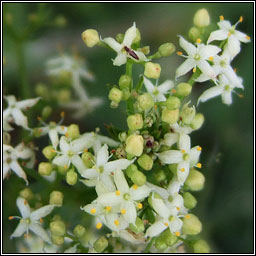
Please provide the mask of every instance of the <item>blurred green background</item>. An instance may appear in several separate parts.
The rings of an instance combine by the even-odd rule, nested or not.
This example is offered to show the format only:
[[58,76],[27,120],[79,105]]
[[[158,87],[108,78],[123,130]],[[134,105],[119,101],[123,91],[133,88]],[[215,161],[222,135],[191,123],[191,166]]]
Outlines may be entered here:
[[[112,51],[96,47],[91,49],[86,47],[81,39],[81,32],[88,28],[95,28],[103,38],[109,36],[113,37],[118,33],[122,33],[135,22],[141,32],[143,45],[150,45],[152,52],[156,51],[160,44],[170,41],[174,43],[179,50],[177,34],[187,36],[188,31],[192,24],[194,13],[201,8],[207,8],[211,17],[211,21],[217,23],[221,14],[233,24],[243,15],[245,21],[237,26],[239,30],[247,34],[253,39],[253,3],[82,3],[48,3],[46,8],[50,10],[49,23],[53,22],[55,16],[62,15],[68,20],[65,28],[47,26],[35,33],[24,47],[25,51],[25,62],[30,89],[26,94],[34,98],[34,87],[37,82],[46,81],[45,66],[46,59],[57,55],[60,47],[65,52],[70,52],[75,48],[87,61],[89,68],[94,74],[96,78],[95,82],[85,82],[86,90],[93,96],[99,96],[105,99],[104,104],[89,115],[78,121],[82,132],[93,130],[98,126],[106,134],[103,123],[112,123],[122,128],[126,128],[125,123],[124,108],[113,110],[109,108],[107,83],[114,84],[118,81],[119,76],[124,72],[124,67],[114,67],[111,60],[115,55]],[[195,194],[198,199],[198,205],[195,211],[203,222],[204,228],[202,235],[210,244],[213,252],[230,253],[253,253],[253,247],[253,42],[242,45],[242,53],[236,57],[232,63],[232,67],[237,67],[237,73],[244,79],[244,97],[240,98],[233,93],[233,104],[229,107],[221,103],[220,97],[213,99],[206,103],[200,104],[198,111],[204,113],[206,121],[203,127],[192,135],[192,144],[200,144],[203,148],[201,161],[203,165],[202,170],[206,177],[206,183],[203,191]],[[4,181],[3,196],[3,246],[4,252],[14,252],[15,240],[9,240],[9,236],[17,225],[16,221],[11,222],[7,220],[9,215],[18,214],[15,203],[19,190],[24,187],[24,182],[12,175],[9,180]],[[12,94],[22,98],[21,78],[18,71],[16,46],[10,38],[8,28],[4,28],[3,53],[7,61],[4,71],[3,84],[4,94]],[[4,14],[11,13],[13,17],[13,26],[21,32],[28,21],[28,16],[36,10],[38,4],[14,3],[8,4],[4,2]],[[174,79],[175,70],[184,59],[177,56],[173,56],[158,61],[162,66],[162,73],[161,80]],[[89,195],[84,192],[81,196],[76,195],[77,201],[70,207],[78,207],[85,204],[84,195]],[[196,97],[207,84],[195,85]],[[77,121],[67,114],[64,124]],[[75,212],[72,218],[78,217]]]

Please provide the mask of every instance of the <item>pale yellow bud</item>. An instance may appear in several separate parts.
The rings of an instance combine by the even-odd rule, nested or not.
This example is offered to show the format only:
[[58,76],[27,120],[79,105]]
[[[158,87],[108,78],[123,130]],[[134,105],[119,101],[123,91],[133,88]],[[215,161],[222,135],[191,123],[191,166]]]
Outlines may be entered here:
[[145,66],[145,68],[144,75],[149,78],[153,78],[155,79],[159,78],[161,71],[161,66],[159,64],[150,62],[147,62]]
[[93,29],[87,29],[89,30],[85,30],[82,34],[82,38],[84,42],[88,47],[92,47],[96,45],[99,41],[99,36],[97,31]]
[[203,8],[203,9],[198,10],[194,16],[194,21],[193,19],[194,25],[196,25],[198,27],[205,27],[209,25],[210,23],[210,18],[209,14],[207,10]]

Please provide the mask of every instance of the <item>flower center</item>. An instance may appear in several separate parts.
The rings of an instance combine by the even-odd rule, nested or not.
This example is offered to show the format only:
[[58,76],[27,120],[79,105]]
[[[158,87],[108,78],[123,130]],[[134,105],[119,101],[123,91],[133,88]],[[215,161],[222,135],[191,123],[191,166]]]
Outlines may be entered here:
[[11,158],[7,158],[6,162],[8,163],[6,164],[10,164],[12,161],[12,159]]
[[69,150],[67,154],[69,156],[67,157],[71,157],[70,158],[74,156],[74,152],[70,150]]
[[185,153],[183,156],[184,161],[188,161],[189,159],[189,154]]
[[168,220],[171,222],[174,220],[174,216],[170,216]]
[[229,33],[230,35],[235,33],[235,27],[233,25],[232,27],[229,31]]
[[26,224],[30,224],[31,222],[30,218],[26,218],[25,221]]
[[129,200],[130,199],[130,195],[127,193],[126,192],[123,196],[123,197],[125,200]]
[[49,123],[50,129],[55,128],[56,124],[57,123],[52,121]]
[[155,88],[153,92],[153,93],[155,96],[159,94],[159,92],[157,88]]
[[230,89],[231,89],[229,85],[225,85],[224,88],[225,91],[230,91]]
[[221,61],[220,62],[220,66],[222,67],[226,67],[226,62],[227,61],[223,60]]
[[200,55],[198,53],[194,55],[194,59],[197,61],[200,60]]
[[173,197],[171,195],[168,197],[168,201],[171,202],[173,201]]

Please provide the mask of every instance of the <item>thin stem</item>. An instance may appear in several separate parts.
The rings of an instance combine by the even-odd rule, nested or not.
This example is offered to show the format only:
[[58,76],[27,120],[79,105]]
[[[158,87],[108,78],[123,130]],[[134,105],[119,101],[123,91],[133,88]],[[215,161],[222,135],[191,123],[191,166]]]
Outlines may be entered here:
[[[131,82],[129,88],[131,92],[133,88],[132,70],[133,64],[133,63],[128,60],[127,59],[126,68],[126,75],[127,75],[131,78]],[[130,97],[127,101],[127,110],[128,114],[133,114],[134,112],[132,97]]]
[[194,84],[196,79],[198,78],[201,73],[202,72],[197,69],[195,73],[193,73],[193,74],[189,80],[188,82],[192,87],[193,85]]

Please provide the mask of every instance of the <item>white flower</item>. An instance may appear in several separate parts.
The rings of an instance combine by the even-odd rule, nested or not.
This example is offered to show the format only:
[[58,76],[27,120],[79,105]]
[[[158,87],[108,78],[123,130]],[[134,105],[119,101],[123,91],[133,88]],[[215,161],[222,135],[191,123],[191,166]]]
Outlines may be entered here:
[[201,147],[197,146],[190,148],[191,147],[191,143],[190,138],[188,135],[184,134],[180,134],[179,142],[178,143],[178,148],[181,150],[168,150],[158,154],[156,154],[159,158],[162,163],[167,164],[178,164],[177,169],[177,177],[180,182],[184,183],[189,173],[189,171],[190,167],[195,166],[198,162],[201,151]]
[[53,163],[57,165],[62,167],[67,168],[69,167],[71,163],[76,167],[80,174],[86,168],[80,156],[78,155],[83,152],[85,148],[88,148],[88,140],[85,138],[79,138],[68,143],[68,139],[64,136],[62,136],[59,144],[61,152],[56,152],[61,155],[56,156],[53,160]]
[[108,146],[105,143],[105,145],[101,147],[97,154],[96,158],[96,162],[94,166],[92,168],[83,170],[81,174],[84,178],[95,181],[95,186],[99,180],[100,181],[101,181],[110,188],[114,188],[114,186],[111,175],[112,175],[118,170],[123,170],[127,168],[128,166],[134,162],[134,160],[121,159],[108,162],[109,158]]
[[28,109],[37,103],[40,98],[30,99],[25,100],[21,101],[16,101],[16,100],[15,96],[11,95],[7,96],[4,96],[8,103],[8,107],[4,110],[3,115],[4,131],[9,131],[13,129],[8,123],[13,120],[16,125],[24,127],[25,129],[29,129],[28,126],[28,122],[27,117],[23,114],[21,110],[26,110]]
[[144,78],[144,84],[148,92],[153,98],[155,102],[159,102],[166,101],[166,97],[163,95],[169,93],[170,91],[174,86],[173,82],[170,80],[166,80],[165,82],[158,86],[154,86],[150,80],[145,77]]
[[199,68],[203,74],[205,74],[212,79],[215,79],[216,74],[215,73],[213,69],[208,62],[208,60],[215,57],[221,50],[221,49],[216,46],[210,45],[206,45],[198,43],[196,48],[193,44],[192,44],[187,41],[182,37],[180,35],[180,39],[179,42],[181,47],[187,52],[188,56],[183,56],[187,58],[187,60],[178,67],[176,71],[176,79],[190,71],[192,68],[194,72],[196,67],[200,67]]
[[215,97],[221,95],[223,103],[228,105],[232,104],[232,93],[235,87],[232,84],[227,78],[225,75],[220,75],[219,77],[219,81],[218,81],[216,86],[210,88],[203,92],[201,96],[198,99],[198,105],[200,101],[203,102]]
[[17,175],[25,180],[27,185],[28,185],[27,177],[26,174],[19,164],[18,159],[29,159],[33,160],[26,163],[26,164],[29,168],[33,167],[35,158],[34,152],[23,144],[21,143],[14,148],[8,145],[3,144],[3,178],[5,178],[10,170],[13,170]]
[[218,25],[220,29],[211,33],[207,42],[208,43],[209,43],[215,40],[223,40],[228,39],[227,46],[227,48],[233,59],[240,51],[240,42],[244,42],[245,43],[250,42],[250,37],[245,34],[241,32],[236,30],[236,26],[242,21],[240,17],[238,22],[234,25],[232,26],[230,22],[225,20],[221,20],[218,24]]
[[114,206],[120,205],[120,211],[124,218],[128,223],[133,223],[134,225],[137,216],[136,205],[140,209],[143,207],[142,204],[137,202],[142,200],[148,196],[151,190],[148,186],[144,185],[139,187],[136,184],[129,188],[128,184],[122,171],[117,169],[114,174],[114,178],[115,184],[117,188],[117,191],[102,194],[97,198],[97,202],[105,206],[109,205]]
[[[110,37],[104,39],[103,41],[108,45],[115,51],[117,52],[117,57],[114,59],[113,64],[113,65],[120,66],[126,63],[128,57],[136,61],[145,61],[147,60],[145,55],[141,52],[139,51],[131,50],[131,47],[132,43],[136,36],[136,25],[137,24],[133,23],[133,26],[129,28],[126,32],[124,36],[123,42],[120,44],[114,39]],[[133,57],[133,56],[126,51],[125,48],[129,49],[130,50],[134,53],[135,53],[135,57],[137,54],[138,59]]]
[[28,204],[26,200],[20,197],[18,197],[16,201],[17,207],[18,207],[22,217],[15,216],[11,218],[16,218],[20,219],[20,222],[14,232],[12,233],[11,238],[15,237],[19,237],[23,235],[26,231],[27,235],[29,230],[30,230],[41,238],[46,242],[51,243],[50,239],[47,233],[43,228],[39,220],[51,213],[55,206],[56,205],[47,205],[40,208],[36,210],[31,212],[30,206]]

